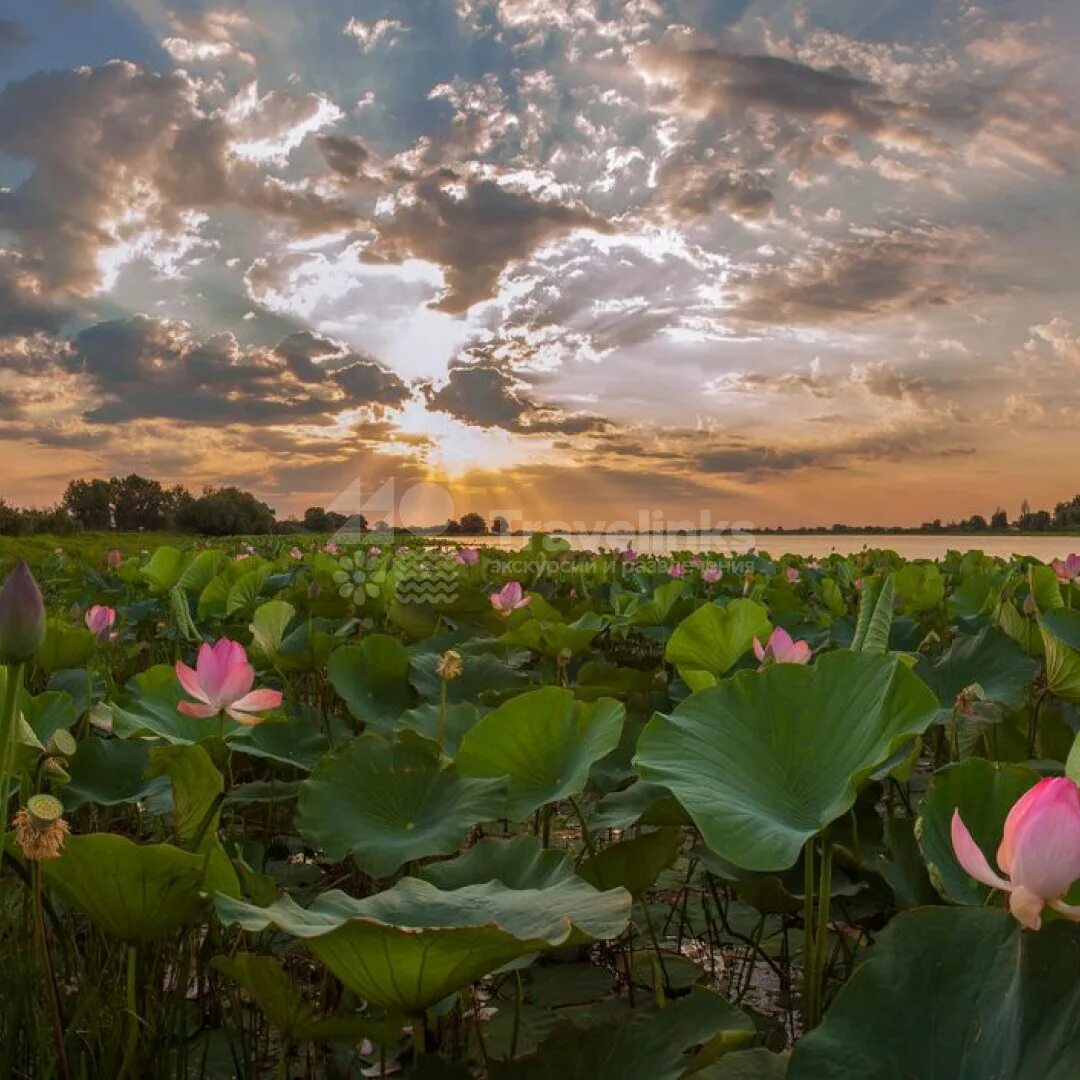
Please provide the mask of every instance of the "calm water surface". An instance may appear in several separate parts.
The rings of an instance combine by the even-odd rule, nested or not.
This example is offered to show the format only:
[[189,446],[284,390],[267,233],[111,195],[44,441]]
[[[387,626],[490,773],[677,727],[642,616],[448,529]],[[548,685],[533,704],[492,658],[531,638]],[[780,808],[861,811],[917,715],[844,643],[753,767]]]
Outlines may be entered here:
[[[852,554],[870,548],[888,548],[908,559],[935,559],[943,557],[949,549],[961,550],[978,549],[988,554],[1008,558],[1014,555],[1034,556],[1045,562],[1080,550],[1080,537],[1054,535],[1038,536],[979,536],[972,534],[917,535],[894,534],[848,534],[830,536],[764,535],[757,538],[757,550],[775,555],[791,554],[819,558],[833,553]],[[732,538],[723,536],[654,536],[627,534],[576,534],[565,537],[574,550],[621,549],[630,546],[642,553],[661,555],[674,551],[713,552],[736,555],[745,553],[745,546],[733,547]],[[518,550],[528,541],[523,536],[487,537],[475,542],[505,550]]]

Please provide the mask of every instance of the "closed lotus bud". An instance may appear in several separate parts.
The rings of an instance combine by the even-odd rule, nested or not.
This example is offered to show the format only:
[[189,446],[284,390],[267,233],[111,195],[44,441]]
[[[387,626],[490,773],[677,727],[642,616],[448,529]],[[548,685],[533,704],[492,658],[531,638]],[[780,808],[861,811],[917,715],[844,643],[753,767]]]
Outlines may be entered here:
[[463,672],[463,663],[462,656],[456,650],[449,650],[440,657],[436,669],[438,676],[445,681],[450,681],[460,677]]
[[1023,610],[1025,615],[1031,617],[1035,616],[1038,612],[1038,607],[1034,595],[1029,593],[1024,599]]
[[25,562],[20,560],[0,591],[0,663],[15,664],[27,661],[34,657],[44,640],[46,629],[44,602],[39,587]]
[[107,564],[110,569],[116,569],[120,567],[123,562],[123,555],[119,549],[113,548],[107,553],[106,560]]

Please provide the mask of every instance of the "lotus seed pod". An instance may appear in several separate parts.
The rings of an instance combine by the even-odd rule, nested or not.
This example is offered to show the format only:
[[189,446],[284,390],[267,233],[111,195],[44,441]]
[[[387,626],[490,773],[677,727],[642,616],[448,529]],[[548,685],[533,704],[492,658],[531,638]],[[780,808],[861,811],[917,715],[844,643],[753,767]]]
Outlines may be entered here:
[[69,731],[59,728],[49,739],[46,748],[48,754],[65,758],[72,757],[76,753],[77,747],[76,741]]
[[460,677],[463,672],[463,660],[461,654],[454,650],[449,650],[441,655],[436,668],[436,672],[443,681],[450,681]]

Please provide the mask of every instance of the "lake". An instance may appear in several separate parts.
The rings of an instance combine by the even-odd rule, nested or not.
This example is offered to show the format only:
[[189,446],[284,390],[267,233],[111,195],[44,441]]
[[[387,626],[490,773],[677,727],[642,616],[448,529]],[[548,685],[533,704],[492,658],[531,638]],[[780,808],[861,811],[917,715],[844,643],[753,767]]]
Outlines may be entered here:
[[[1008,558],[1014,555],[1034,556],[1044,562],[1065,557],[1073,551],[1080,551],[1080,537],[1053,534],[1034,536],[980,536],[976,534],[852,534],[839,535],[765,535],[755,538],[757,550],[777,556],[789,553],[818,559],[833,553],[852,554],[871,548],[888,548],[908,559],[935,559],[943,557],[949,549],[961,550],[978,549],[988,554]],[[745,554],[746,546],[742,542],[737,547],[731,537],[621,534],[573,534],[565,537],[574,550],[622,549],[630,545],[635,550],[646,554],[663,555],[673,551],[712,552],[733,555]],[[461,542],[518,551],[528,540],[521,536],[470,538]]]

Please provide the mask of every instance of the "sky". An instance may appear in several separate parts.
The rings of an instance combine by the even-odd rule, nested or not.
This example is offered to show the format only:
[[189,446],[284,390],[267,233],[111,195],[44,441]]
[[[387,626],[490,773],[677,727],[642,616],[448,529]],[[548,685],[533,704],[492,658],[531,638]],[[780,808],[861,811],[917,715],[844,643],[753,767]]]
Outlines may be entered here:
[[1070,0],[385,0],[0,0],[0,496],[19,504],[53,504],[72,477],[143,473],[193,488],[237,483],[289,515],[318,504],[354,512],[385,491],[415,519],[473,510],[522,522],[581,524],[670,520],[758,525],[902,524],[1059,502],[1080,490],[1075,464],[1080,407],[1080,69],[1080,5]]

